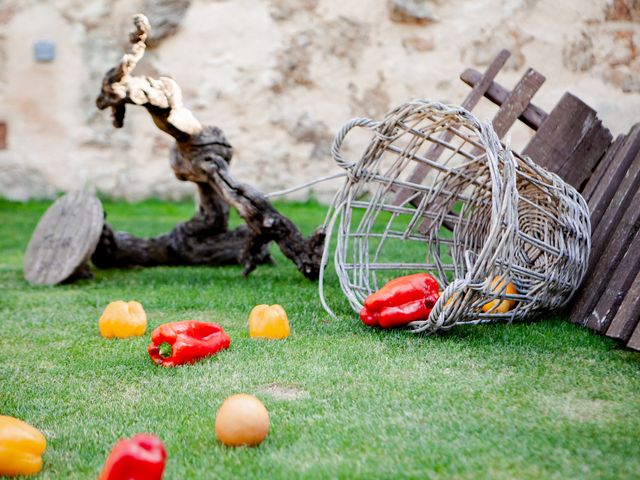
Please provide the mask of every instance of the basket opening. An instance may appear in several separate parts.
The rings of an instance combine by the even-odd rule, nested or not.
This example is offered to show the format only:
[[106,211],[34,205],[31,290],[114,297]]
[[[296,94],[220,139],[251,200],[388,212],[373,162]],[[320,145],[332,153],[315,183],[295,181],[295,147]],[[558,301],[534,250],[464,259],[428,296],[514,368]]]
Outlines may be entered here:
[[[334,142],[336,160],[348,170],[348,180],[336,197],[331,224],[337,228],[335,258],[336,270],[341,287],[353,309],[358,311],[367,296],[393,278],[419,272],[432,273],[445,291],[427,319],[414,326],[416,331],[435,330],[463,323],[479,323],[528,317],[538,311],[563,305],[579,284],[584,274],[589,248],[589,212],[582,197],[558,177],[503,148],[491,128],[463,110],[433,102],[415,101],[398,107],[379,122],[357,118],[342,130]],[[350,165],[338,153],[347,130],[355,125],[373,129],[373,136],[359,161]],[[499,305],[505,299],[516,303],[507,311],[499,311],[486,305]]]

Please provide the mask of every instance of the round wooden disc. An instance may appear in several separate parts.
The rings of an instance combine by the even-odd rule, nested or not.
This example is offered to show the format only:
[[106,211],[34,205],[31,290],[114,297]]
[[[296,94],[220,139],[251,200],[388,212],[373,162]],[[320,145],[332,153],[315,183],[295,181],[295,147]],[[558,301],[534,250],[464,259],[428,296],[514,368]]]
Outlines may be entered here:
[[27,248],[24,261],[24,278],[32,284],[54,285],[64,281],[89,259],[96,247],[101,234],[104,222],[104,215],[101,203],[97,197],[82,191],[75,191],[58,198],[44,214],[35,228]]

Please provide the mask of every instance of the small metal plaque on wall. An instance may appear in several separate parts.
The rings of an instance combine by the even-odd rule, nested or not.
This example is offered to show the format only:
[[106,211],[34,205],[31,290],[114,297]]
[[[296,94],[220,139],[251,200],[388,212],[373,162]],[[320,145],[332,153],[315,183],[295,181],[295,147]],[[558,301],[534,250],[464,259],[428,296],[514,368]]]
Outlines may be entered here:
[[56,46],[54,42],[41,40],[34,43],[34,57],[37,62],[52,62],[55,58],[55,54]]

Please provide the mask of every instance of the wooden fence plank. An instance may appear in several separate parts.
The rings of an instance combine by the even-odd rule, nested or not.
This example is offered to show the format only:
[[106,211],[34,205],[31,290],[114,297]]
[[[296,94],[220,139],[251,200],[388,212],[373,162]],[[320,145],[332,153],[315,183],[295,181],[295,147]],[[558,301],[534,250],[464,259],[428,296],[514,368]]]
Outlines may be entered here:
[[[634,126],[627,136],[623,144],[600,179],[596,179],[592,178],[587,185],[588,187],[592,182],[598,184],[593,187],[593,192],[588,201],[590,212],[592,228],[592,232],[596,231],[603,216],[608,206],[619,189],[626,176],[632,162],[638,155],[640,151],[640,123]],[[605,164],[608,155],[605,156],[600,163]]]
[[584,141],[580,143],[577,149],[564,165],[558,173],[562,178],[566,178],[568,182],[580,191],[593,173],[593,171],[611,143],[613,137],[610,131],[602,124],[601,120],[597,119],[593,124],[591,129],[586,135]]
[[[592,271],[610,240],[611,235],[615,230],[618,224],[625,213],[629,205],[634,205],[634,203],[639,201],[633,197],[640,186],[640,152],[638,152],[625,173],[612,199],[608,204],[596,228],[592,230],[592,244],[588,271]],[[635,203],[637,209],[640,203]]]
[[627,345],[627,347],[637,350],[640,350],[640,324],[638,324]]
[[[612,275],[640,227],[640,190],[636,189],[633,199],[619,203],[612,202],[607,213],[614,208],[622,212],[622,218],[613,231],[607,230],[607,242],[603,246],[602,250],[597,250],[590,255],[590,265],[588,269],[587,277],[580,289],[580,295],[575,301],[570,317],[570,321],[586,326],[590,314],[606,288],[607,283],[611,281]],[[635,163],[640,164],[640,159]]]
[[524,112],[535,94],[546,80],[545,77],[534,69],[529,68],[511,92],[506,97],[499,110],[492,120],[492,124],[499,138],[504,137],[513,124]]
[[638,271],[635,278],[630,287],[627,291],[622,302],[615,315],[606,333],[607,336],[625,341],[628,341],[639,323],[640,317],[640,271]]
[[[627,249],[619,264],[606,283],[604,292],[598,301],[592,312],[588,316],[585,321],[585,325],[589,328],[599,332],[603,332],[607,331],[623,300],[627,291],[631,286],[637,274],[640,270],[640,232],[637,231],[638,225],[636,229],[635,237]],[[633,204],[630,208],[638,209]]]
[[581,192],[584,199],[589,203],[594,193],[598,188],[599,185],[608,178],[610,169],[613,168],[613,161],[627,139],[627,135],[620,134],[609,147],[601,160],[599,161],[597,166],[592,175]]
[[[544,110],[530,103],[524,110],[518,118],[526,125],[536,131],[548,115]],[[500,107],[504,103],[509,94],[509,90],[496,82],[494,80],[485,93],[485,97]],[[474,87],[480,82],[483,76],[480,72],[474,69],[467,69],[460,75],[460,79],[469,86]]]
[[558,173],[563,179],[575,187],[580,189],[590,176],[598,161],[606,150],[612,139],[611,133],[602,124],[594,110],[572,94],[567,92],[556,105],[522,153],[531,157],[535,162],[551,171]]
[[[510,55],[509,50],[502,50],[496,57],[486,70],[482,79],[472,90],[463,102],[461,106],[468,110],[472,110],[477,104],[483,96],[497,74],[505,64]],[[418,164],[407,180],[413,183],[421,183],[426,176],[429,170],[428,165],[422,164]],[[425,157],[435,162],[443,152],[444,147],[439,144],[434,144],[425,152]],[[413,191],[409,189],[399,189],[392,203],[395,205],[402,205],[412,195]],[[452,132],[446,131],[441,135],[441,139],[445,142],[449,141],[453,136]]]

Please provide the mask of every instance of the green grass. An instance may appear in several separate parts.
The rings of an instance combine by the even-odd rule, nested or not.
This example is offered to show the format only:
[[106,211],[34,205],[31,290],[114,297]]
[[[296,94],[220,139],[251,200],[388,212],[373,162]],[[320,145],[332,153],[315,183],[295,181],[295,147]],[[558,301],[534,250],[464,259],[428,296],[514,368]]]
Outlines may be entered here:
[[[93,279],[58,287],[32,287],[22,279],[23,250],[47,202],[13,203],[0,200],[0,413],[21,418],[42,430],[49,440],[41,479],[95,478],[116,439],[144,431],[158,433],[169,451],[166,479],[255,478],[639,478],[640,470],[640,354],[621,349],[614,343],[552,316],[530,324],[456,328],[448,334],[425,337],[402,331],[380,331],[364,327],[344,303],[332,275],[328,295],[341,320],[331,320],[319,305],[317,285],[306,280],[274,249],[277,267],[259,267],[248,279],[242,278],[240,267],[208,268],[166,268],[96,271]],[[193,366],[165,369],[152,365],[145,350],[150,337],[106,341],[98,335],[97,320],[106,304],[116,298],[141,300],[149,317],[149,331],[164,322],[191,318],[220,322],[232,337],[231,349]],[[259,448],[228,449],[217,443],[214,432],[215,412],[225,397],[238,392],[253,393],[263,400],[271,415],[271,432]],[[192,214],[192,204],[149,201],[133,205],[104,202],[110,224],[141,236],[161,233]],[[292,337],[279,343],[248,339],[247,315],[257,303],[281,303],[288,312],[292,326]],[[323,218],[325,209],[315,204],[278,204],[308,234]],[[290,389],[299,394],[296,399],[281,398],[277,389]]]

